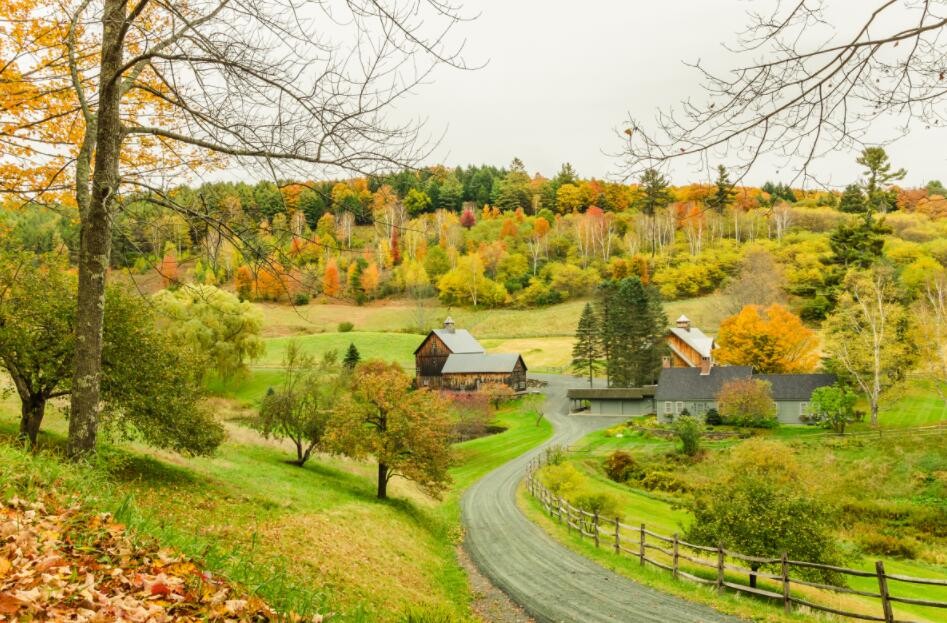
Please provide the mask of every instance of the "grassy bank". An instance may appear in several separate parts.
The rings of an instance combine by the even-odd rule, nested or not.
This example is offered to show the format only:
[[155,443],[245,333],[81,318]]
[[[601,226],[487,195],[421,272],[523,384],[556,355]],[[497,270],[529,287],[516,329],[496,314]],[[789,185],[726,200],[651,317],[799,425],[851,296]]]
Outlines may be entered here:
[[154,539],[204,561],[207,567],[242,584],[279,608],[304,612],[336,613],[335,621],[403,621],[410,613],[460,621],[468,619],[470,595],[465,574],[457,563],[455,550],[461,535],[458,500],[463,489],[488,470],[547,438],[552,432],[547,422],[538,423],[534,407],[520,400],[500,411],[496,424],[507,427],[506,432],[457,445],[459,463],[453,469],[454,487],[443,500],[432,500],[405,481],[393,481],[390,501],[374,499],[374,466],[322,455],[302,469],[285,462],[290,456],[285,446],[260,439],[256,434],[236,424],[228,424],[229,439],[214,457],[186,458],[133,446],[105,450],[100,465],[79,467],[61,461],[55,451],[62,445],[63,421],[53,416],[42,443],[50,450],[31,456],[9,445],[15,421],[9,409],[3,415],[0,430],[9,440],[0,445],[0,490],[5,495],[38,495],[52,487],[64,495],[75,494],[93,509],[113,511],[140,536]]

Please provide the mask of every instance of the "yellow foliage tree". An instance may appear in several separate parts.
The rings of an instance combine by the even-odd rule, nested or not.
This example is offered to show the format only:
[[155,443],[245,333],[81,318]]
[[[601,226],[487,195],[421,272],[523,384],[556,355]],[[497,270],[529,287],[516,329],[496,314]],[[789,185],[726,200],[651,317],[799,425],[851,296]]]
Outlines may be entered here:
[[819,363],[819,343],[816,334],[804,325],[799,317],[781,305],[775,303],[764,309],[756,305],[745,306],[739,313],[724,320],[717,338],[718,348],[715,353],[716,360],[726,364],[751,366],[757,373],[801,373],[812,372]]

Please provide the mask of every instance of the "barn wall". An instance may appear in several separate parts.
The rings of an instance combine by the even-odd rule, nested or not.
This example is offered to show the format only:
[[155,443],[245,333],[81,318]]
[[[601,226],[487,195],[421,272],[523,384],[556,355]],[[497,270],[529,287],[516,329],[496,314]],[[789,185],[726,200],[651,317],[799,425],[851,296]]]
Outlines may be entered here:
[[416,354],[416,375],[419,380],[419,385],[422,385],[421,380],[425,377],[438,377],[450,353],[449,349],[446,346],[433,332],[422,344]]

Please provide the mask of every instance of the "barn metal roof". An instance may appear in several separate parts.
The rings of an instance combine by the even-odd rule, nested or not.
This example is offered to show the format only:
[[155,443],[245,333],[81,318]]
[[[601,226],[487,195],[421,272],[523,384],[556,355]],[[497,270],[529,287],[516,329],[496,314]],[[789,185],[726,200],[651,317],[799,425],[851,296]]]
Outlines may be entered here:
[[656,390],[656,385],[631,388],[575,388],[567,390],[567,397],[571,399],[581,400],[594,399],[640,399],[653,396]]
[[447,359],[442,369],[441,374],[462,373],[507,373],[513,371],[520,356],[514,353],[487,354],[483,353],[472,353],[468,354],[451,354]]
[[703,333],[700,329],[693,327],[686,329],[679,327],[671,327],[670,332],[679,338],[698,352],[703,357],[710,357],[714,346],[714,339]]
[[456,354],[477,353],[484,353],[485,349],[467,330],[461,329],[455,329],[453,332],[446,329],[435,329],[433,332],[442,340],[451,352]]

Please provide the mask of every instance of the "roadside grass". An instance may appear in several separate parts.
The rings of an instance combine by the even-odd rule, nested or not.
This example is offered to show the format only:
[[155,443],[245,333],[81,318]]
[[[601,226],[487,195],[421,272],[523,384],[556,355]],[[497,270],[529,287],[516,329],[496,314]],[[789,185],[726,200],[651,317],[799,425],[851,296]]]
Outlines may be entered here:
[[[521,399],[504,406],[495,422],[507,431],[457,445],[459,464],[451,470],[456,482],[442,501],[430,499],[405,480],[392,482],[392,500],[379,501],[374,498],[374,465],[320,455],[303,469],[287,463],[291,453],[285,445],[259,438],[254,432],[228,422],[229,438],[214,457],[186,458],[129,444],[104,447],[98,466],[76,466],[60,460],[65,428],[61,418],[51,416],[41,437],[46,451],[32,455],[0,442],[0,491],[5,495],[38,495],[53,486],[64,495],[74,494],[94,510],[111,511],[137,535],[183,551],[281,609],[309,613],[336,613],[332,620],[359,623],[371,621],[401,623],[411,614],[418,620],[468,621],[470,595],[466,575],[457,562],[455,549],[461,538],[459,499],[462,490],[482,474],[549,437],[552,427],[545,421],[538,422],[534,404]],[[13,411],[7,408],[0,422],[0,434],[11,439],[17,423]]]

